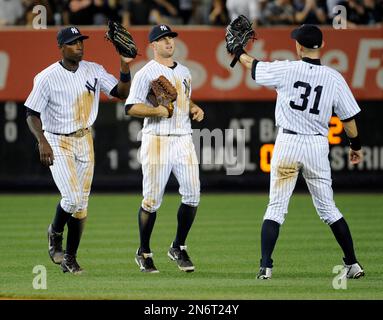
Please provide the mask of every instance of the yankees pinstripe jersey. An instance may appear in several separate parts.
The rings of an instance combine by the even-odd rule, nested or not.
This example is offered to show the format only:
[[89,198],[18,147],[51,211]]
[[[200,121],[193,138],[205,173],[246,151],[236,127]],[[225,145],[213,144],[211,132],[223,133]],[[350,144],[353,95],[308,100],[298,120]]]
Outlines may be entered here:
[[360,109],[346,82],[340,73],[328,67],[320,65],[319,59],[308,59],[304,58],[303,61],[285,61],[261,62],[253,63],[252,72],[252,77],[257,83],[261,85],[274,87],[277,92],[277,96],[275,116],[277,126],[303,134],[320,134],[324,136],[328,136],[328,125],[333,112],[342,120],[352,117],[358,113]]
[[144,121],[143,133],[162,135],[175,134],[180,135],[192,133],[191,125],[189,116],[190,112],[191,82],[191,75],[188,69],[179,63],[174,67],[167,67],[151,59],[140,71],[138,71],[133,78],[129,96],[126,101],[126,104],[135,104],[142,103],[148,105],[152,105],[147,98],[150,87],[150,82],[162,75],[164,76],[176,87],[178,95],[177,99],[174,103],[174,110],[172,118],[146,117]]
[[90,127],[94,122],[97,116],[98,110],[100,91],[101,90],[108,96],[113,87],[117,85],[118,81],[114,76],[110,74],[100,65],[96,63],[84,61],[80,61],[78,69],[74,72],[67,70],[58,62],[51,65],[35,76],[33,89],[25,102],[25,106],[37,112],[41,113],[42,129],[49,132],[63,134],[71,133],[79,129]]

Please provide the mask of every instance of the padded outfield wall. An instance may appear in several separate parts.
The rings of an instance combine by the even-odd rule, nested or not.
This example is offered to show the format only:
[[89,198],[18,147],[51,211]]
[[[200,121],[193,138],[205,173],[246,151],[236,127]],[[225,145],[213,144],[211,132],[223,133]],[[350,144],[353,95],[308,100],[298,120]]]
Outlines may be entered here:
[[[189,67],[193,78],[192,98],[205,108],[206,119],[201,124],[194,124],[194,135],[201,166],[201,182],[204,191],[220,189],[233,190],[245,189],[267,191],[271,156],[275,137],[274,117],[275,91],[256,86],[248,71],[238,64],[234,69],[229,68],[230,58],[225,51],[224,28],[175,28],[179,35],[177,39],[177,53],[175,58]],[[322,63],[335,68],[344,75],[363,110],[358,120],[365,153],[365,161],[357,166],[349,166],[347,162],[347,140],[337,117],[331,119],[329,136],[331,165],[333,170],[334,186],[337,190],[354,188],[368,190],[374,190],[383,188],[383,131],[380,120],[383,116],[383,34],[381,29],[336,30],[329,28],[324,30],[326,45],[323,50]],[[32,87],[34,74],[61,58],[56,43],[56,29],[38,31],[15,28],[0,30],[0,189],[6,191],[18,189],[33,190],[55,189],[49,170],[39,165],[38,154],[34,140],[26,125],[23,103]],[[108,100],[103,96],[98,119],[94,126],[96,162],[94,189],[103,190],[141,190],[141,172],[137,154],[140,145],[139,134],[142,124],[141,120],[125,116],[122,102]],[[261,29],[257,30],[259,40],[247,47],[249,53],[261,59],[268,60],[295,59],[293,40],[289,39],[290,28]],[[119,73],[119,59],[110,43],[104,40],[104,28],[81,28],[82,33],[90,35],[90,39],[85,41],[85,59],[98,62],[117,77]],[[133,74],[152,57],[147,42],[148,28],[132,28],[132,33],[138,45],[140,54],[131,67]],[[176,189],[176,183],[172,178],[168,187]],[[232,151],[231,157],[224,152]],[[242,149],[241,156],[235,152]],[[241,164],[235,164],[236,157]],[[305,185],[300,181],[298,187]]]

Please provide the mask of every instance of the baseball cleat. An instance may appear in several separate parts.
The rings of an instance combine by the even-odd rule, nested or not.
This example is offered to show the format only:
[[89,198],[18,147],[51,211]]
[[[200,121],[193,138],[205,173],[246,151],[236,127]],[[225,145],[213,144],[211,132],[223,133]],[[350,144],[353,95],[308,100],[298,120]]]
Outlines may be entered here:
[[51,259],[55,264],[59,264],[63,261],[64,253],[62,247],[63,236],[63,232],[59,233],[58,233],[53,230],[52,224],[50,224],[48,228],[48,252]]
[[266,280],[271,278],[272,276],[272,268],[264,267],[260,267],[260,269],[256,277],[258,279]]
[[76,256],[67,254],[65,254],[62,262],[61,263],[61,267],[64,273],[68,272],[70,273],[77,274],[81,274],[83,270],[77,262],[76,260]]
[[139,249],[137,249],[135,259],[135,261],[139,267],[141,272],[150,273],[159,273],[159,271],[155,266],[153,260],[153,253],[145,253],[139,254]]
[[346,269],[346,277],[350,279],[357,279],[365,275],[365,273],[362,266],[357,262],[355,263],[350,265],[344,264],[344,265]]
[[172,244],[167,254],[170,259],[177,262],[178,268],[183,271],[188,272],[192,272],[196,269],[195,268],[186,250],[188,246],[181,246],[178,248],[174,248],[173,249]]

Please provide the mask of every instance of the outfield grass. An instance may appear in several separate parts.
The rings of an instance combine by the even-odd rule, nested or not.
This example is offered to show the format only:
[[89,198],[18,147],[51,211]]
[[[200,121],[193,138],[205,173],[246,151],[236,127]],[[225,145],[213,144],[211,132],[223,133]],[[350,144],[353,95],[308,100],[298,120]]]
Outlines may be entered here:
[[[137,212],[142,198],[138,195],[107,195],[93,194],[90,199],[88,221],[78,255],[78,260],[86,272],[77,276],[62,273],[58,266],[53,264],[47,254],[46,229],[52,218],[55,207],[59,199],[58,195],[0,195],[0,297],[13,298],[68,299],[259,299],[383,299],[382,271],[383,259],[382,251],[383,245],[383,196],[376,194],[341,194],[336,196],[337,205],[347,219],[352,232],[358,258],[366,270],[366,275],[363,279],[347,281],[347,290],[335,290],[332,286],[334,266],[341,264],[342,254],[329,228],[321,222],[316,214],[309,196],[297,194],[292,198],[287,219],[282,228],[274,255],[273,279],[268,281],[256,280],[260,249],[260,229],[263,215],[267,202],[267,195],[240,194],[204,194],[195,223],[188,239],[189,252],[196,267],[195,273],[182,273],[166,255],[169,246],[175,234],[176,216],[179,200],[178,195],[167,195],[159,212],[152,238],[151,245],[159,274],[141,274],[133,259],[138,243]],[[33,275],[32,270],[35,265],[44,265],[47,270],[47,290],[36,290],[32,288]]]

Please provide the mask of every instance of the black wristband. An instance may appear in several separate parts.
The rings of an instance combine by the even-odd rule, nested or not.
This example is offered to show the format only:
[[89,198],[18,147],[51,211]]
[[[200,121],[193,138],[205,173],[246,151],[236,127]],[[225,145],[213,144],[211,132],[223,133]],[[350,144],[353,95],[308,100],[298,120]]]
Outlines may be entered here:
[[125,113],[127,116],[129,111],[133,106],[134,104],[126,104],[125,107]]
[[246,54],[246,52],[243,48],[242,46],[238,46],[238,47],[234,49],[234,54],[237,59],[240,60],[240,56],[243,54]]
[[131,76],[130,72],[126,73],[124,73],[120,72],[120,81],[126,83],[130,81],[131,81]]
[[348,137],[350,144],[350,148],[355,151],[357,151],[361,149],[361,143],[360,138],[361,137],[357,136],[353,138]]

